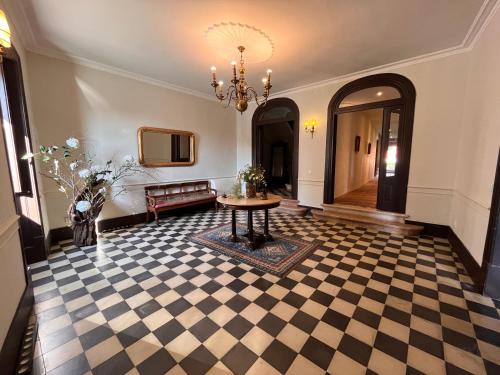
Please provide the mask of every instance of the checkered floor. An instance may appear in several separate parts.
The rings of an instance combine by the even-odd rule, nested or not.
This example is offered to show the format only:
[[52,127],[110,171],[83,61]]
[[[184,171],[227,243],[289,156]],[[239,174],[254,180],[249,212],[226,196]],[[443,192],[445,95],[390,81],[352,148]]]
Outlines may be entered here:
[[76,248],[70,242],[60,244],[48,261],[34,265],[32,269],[39,333],[34,363],[37,373],[64,374],[203,374],[253,373],[258,374],[436,374],[500,374],[500,304],[476,293],[457,256],[452,253],[446,240],[428,237],[400,237],[342,225],[337,225],[275,213],[271,213],[271,230],[321,243],[319,249],[282,280],[184,239],[187,235],[230,220],[230,213],[206,211],[163,220],[158,228],[154,223],[116,231],[100,236],[98,247]]

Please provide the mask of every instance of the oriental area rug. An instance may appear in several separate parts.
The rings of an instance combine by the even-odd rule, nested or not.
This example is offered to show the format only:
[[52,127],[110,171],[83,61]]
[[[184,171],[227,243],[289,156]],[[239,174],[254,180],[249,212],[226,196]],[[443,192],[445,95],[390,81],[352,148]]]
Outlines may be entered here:
[[245,225],[237,225],[237,234],[240,239],[238,243],[230,241],[231,231],[231,223],[226,223],[190,236],[189,240],[195,243],[202,245],[261,270],[278,276],[282,276],[288,273],[295,265],[299,263],[319,246],[315,243],[283,235],[272,233],[273,240],[268,242],[262,243],[257,249],[253,250],[247,246],[244,240],[246,229]]

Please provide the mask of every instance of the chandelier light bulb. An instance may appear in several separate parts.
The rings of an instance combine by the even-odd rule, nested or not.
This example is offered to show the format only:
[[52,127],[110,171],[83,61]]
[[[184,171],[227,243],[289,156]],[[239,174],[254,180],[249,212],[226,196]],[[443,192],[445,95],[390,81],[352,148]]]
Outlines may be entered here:
[[214,66],[213,65],[210,69],[212,73],[216,72],[216,67]]
[[235,66],[237,63],[237,62],[233,60],[231,63],[231,65]]
[[267,82],[267,78],[263,78],[262,81],[265,85]]
[[224,82],[221,80],[217,83],[221,86],[222,86]]
[[268,75],[272,73],[272,70],[271,69],[267,69],[266,73],[268,74]]

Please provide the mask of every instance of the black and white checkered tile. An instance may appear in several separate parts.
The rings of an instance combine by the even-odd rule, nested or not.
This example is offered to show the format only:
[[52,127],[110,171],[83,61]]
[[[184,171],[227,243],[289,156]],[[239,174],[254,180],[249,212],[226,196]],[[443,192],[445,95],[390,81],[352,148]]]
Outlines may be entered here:
[[165,219],[158,228],[154,223],[102,234],[96,247],[76,248],[69,242],[61,243],[47,261],[34,265],[32,269],[39,333],[35,363],[39,372],[53,374],[163,374],[168,372],[194,374],[216,373],[303,374],[327,373],[334,374],[468,374],[500,374],[500,304],[476,293],[470,279],[446,240],[428,237],[405,237],[276,213],[271,213],[271,230],[322,244],[318,249],[283,279],[270,275],[186,240],[189,234],[229,221],[229,212],[206,211]]

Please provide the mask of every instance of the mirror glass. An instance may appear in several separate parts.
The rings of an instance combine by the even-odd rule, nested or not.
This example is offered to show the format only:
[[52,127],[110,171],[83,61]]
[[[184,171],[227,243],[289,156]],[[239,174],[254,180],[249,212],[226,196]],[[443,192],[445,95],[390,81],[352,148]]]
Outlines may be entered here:
[[175,166],[190,165],[194,164],[194,137],[193,133],[188,132],[156,128],[139,128],[139,159],[141,164],[147,166]]

